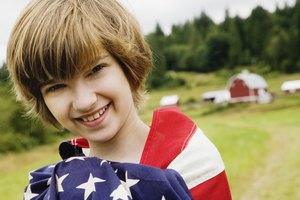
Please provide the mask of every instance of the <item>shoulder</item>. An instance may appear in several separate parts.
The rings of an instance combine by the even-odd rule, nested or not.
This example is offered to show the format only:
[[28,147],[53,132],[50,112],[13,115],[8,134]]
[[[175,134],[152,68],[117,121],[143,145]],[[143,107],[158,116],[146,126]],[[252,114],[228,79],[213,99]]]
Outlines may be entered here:
[[[215,146],[197,125],[177,108],[173,107],[169,107],[167,108],[159,109],[154,112],[153,120],[150,133],[144,150],[141,162],[150,165],[162,168],[166,168],[173,169],[179,173],[183,178],[189,189],[195,191],[197,197],[199,193],[204,196],[210,193],[208,190],[203,190],[203,188],[210,188],[211,186],[220,184],[220,188],[228,187],[224,164],[220,154],[218,150]],[[229,190],[226,189],[224,193],[228,194]]]
[[[178,107],[174,106],[169,106],[171,107],[166,107],[160,108],[154,111],[152,125],[157,126],[160,128],[164,128],[164,126],[167,126],[168,128],[175,127],[190,128],[194,126],[194,122],[182,112],[180,111]],[[162,126],[163,124],[163,127],[159,127]]]
[[[164,107],[166,108],[161,108],[154,111],[151,127],[143,152],[141,160],[141,164],[149,165],[161,168],[166,168],[173,159],[183,150],[193,134],[195,134],[196,126],[192,120],[191,120],[185,115],[176,107]],[[161,155],[165,155],[162,158]]]
[[197,129],[196,133],[193,135],[185,149],[177,155],[167,167],[176,171],[181,175],[191,192],[194,199],[199,199],[201,198],[207,200],[221,199],[224,200],[231,200],[230,190],[227,178],[223,161],[219,152],[215,146],[203,133],[200,129]]
[[189,138],[190,138],[192,134],[194,134],[197,127],[195,123],[187,116],[182,112],[180,111],[178,107],[173,106],[171,107],[166,107],[158,109],[154,111],[152,123],[150,133],[151,135],[151,131],[164,136],[165,138],[166,136],[170,142],[170,139],[175,140],[177,144],[181,144],[185,141],[186,143]]
[[172,161],[167,167],[177,171],[181,174],[190,188],[192,188],[216,176],[225,170],[224,164],[220,154],[218,150],[215,146],[206,136],[201,130],[202,129],[197,128],[195,132],[191,137],[188,143],[185,147]]

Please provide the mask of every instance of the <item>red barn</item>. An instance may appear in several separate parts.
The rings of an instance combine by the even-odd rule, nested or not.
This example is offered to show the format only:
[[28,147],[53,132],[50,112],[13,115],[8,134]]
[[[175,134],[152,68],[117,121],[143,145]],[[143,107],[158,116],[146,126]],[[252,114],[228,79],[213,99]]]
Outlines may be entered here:
[[272,98],[271,94],[267,92],[268,85],[264,78],[256,74],[252,73],[251,74],[248,70],[244,70],[242,73],[235,75],[229,79],[228,84],[227,86],[230,93],[231,102],[233,103],[244,102],[253,102],[266,103],[271,102]]

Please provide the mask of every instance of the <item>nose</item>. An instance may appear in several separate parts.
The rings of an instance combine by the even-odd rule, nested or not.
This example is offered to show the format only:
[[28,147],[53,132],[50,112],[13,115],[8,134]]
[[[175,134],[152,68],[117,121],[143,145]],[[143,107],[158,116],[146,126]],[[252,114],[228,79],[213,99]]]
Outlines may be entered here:
[[91,110],[95,107],[97,100],[97,96],[96,94],[91,87],[87,86],[84,81],[78,80],[73,84],[73,93],[74,95],[72,105],[75,110],[82,112],[90,111]]

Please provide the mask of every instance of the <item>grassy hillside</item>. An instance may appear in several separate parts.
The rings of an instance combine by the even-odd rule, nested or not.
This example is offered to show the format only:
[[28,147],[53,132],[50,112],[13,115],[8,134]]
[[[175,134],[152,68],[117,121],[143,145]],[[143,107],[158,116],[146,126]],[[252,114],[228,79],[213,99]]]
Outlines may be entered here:
[[7,86],[3,85],[0,84],[0,97],[1,95],[0,102],[0,108],[1,112],[0,119],[0,126],[2,130],[2,131],[8,129],[6,125],[7,124],[10,122],[8,121],[13,113],[17,108],[14,98],[14,97],[10,91],[9,90]]
[[53,129],[47,128],[39,121],[35,119],[31,119],[27,117],[24,117],[25,113],[24,109],[19,102],[17,104],[13,93],[9,89],[8,83],[0,82],[0,128],[1,132],[0,143],[0,157],[8,152],[18,152],[26,150],[31,149],[42,144],[47,144],[51,143],[55,140],[56,136]]
[[[214,105],[206,104],[201,101],[201,94],[206,91],[223,89],[230,73],[221,72],[216,75],[212,74],[207,75],[186,73],[179,74],[188,80],[186,85],[179,88],[151,91],[148,102],[140,111],[140,116],[149,124],[152,116],[152,110],[158,107],[160,98],[165,95],[178,94],[181,98],[181,109],[195,121],[198,125],[215,144],[221,153],[226,166],[227,173],[232,191],[233,199],[242,200],[289,200],[300,199],[300,193],[299,189],[300,183],[300,159],[298,155],[300,151],[300,94],[284,95],[280,90],[281,83],[286,80],[299,79],[300,74],[287,75],[271,74],[265,76],[270,86],[270,91],[275,93],[275,100],[269,104],[241,104],[218,107]],[[21,199],[23,188],[27,181],[28,171],[43,165],[59,160],[56,148],[57,144],[44,146],[25,153],[8,155],[0,159],[0,196],[4,196],[8,199]]]

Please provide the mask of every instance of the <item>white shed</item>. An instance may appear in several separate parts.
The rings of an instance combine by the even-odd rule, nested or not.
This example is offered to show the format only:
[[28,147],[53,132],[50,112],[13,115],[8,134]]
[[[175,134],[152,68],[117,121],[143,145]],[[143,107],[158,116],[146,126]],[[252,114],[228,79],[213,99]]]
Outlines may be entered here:
[[230,94],[228,90],[218,90],[216,91],[212,91],[206,92],[202,94],[202,99],[206,102],[212,102],[216,104],[220,104],[225,103],[230,101]]
[[161,106],[179,106],[179,103],[180,99],[178,95],[171,95],[169,96],[165,96],[161,98],[160,103]]
[[300,80],[292,80],[290,81],[285,81],[281,86],[281,90],[285,92],[286,93],[291,93],[300,92]]

